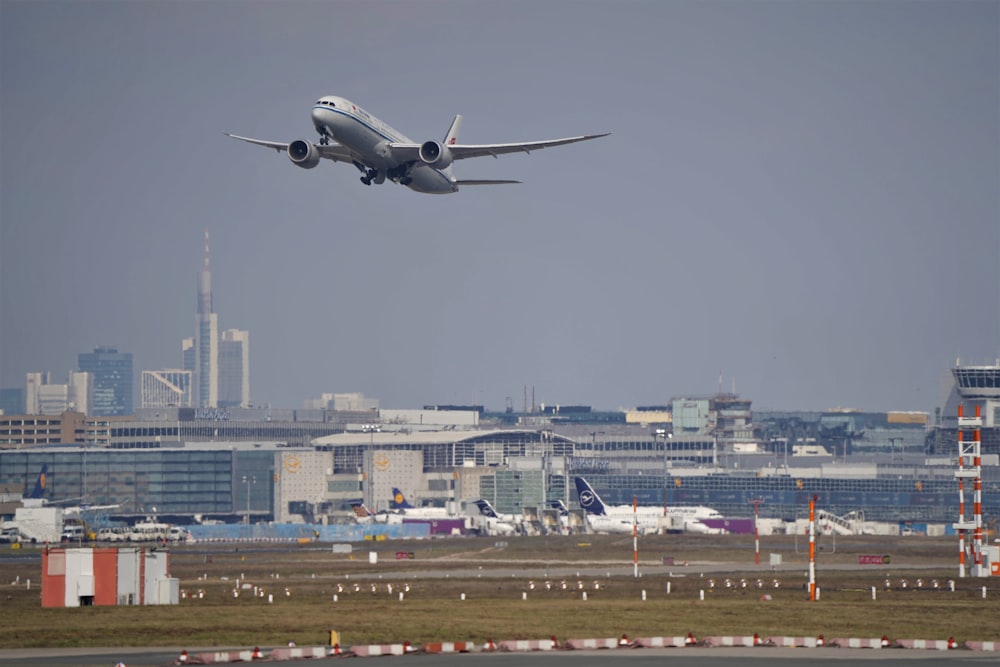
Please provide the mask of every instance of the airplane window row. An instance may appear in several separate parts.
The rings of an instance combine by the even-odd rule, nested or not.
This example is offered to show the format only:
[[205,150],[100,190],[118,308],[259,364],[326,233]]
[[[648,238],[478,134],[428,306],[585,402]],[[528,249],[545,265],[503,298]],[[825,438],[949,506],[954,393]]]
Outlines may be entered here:
[[324,100],[319,100],[316,104],[330,106],[330,107],[334,107],[336,106],[333,102]]

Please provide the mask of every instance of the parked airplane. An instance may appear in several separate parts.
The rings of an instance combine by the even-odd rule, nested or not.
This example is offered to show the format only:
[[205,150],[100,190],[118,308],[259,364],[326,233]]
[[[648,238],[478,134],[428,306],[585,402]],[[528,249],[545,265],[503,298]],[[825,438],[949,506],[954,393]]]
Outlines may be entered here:
[[490,534],[509,535],[513,535],[518,531],[518,527],[522,522],[520,515],[506,514],[498,514],[489,502],[484,499],[479,499],[473,503],[479,510],[481,518],[485,520],[487,530]]
[[400,510],[405,516],[415,518],[446,518],[452,516],[448,509],[441,507],[416,507],[409,503],[400,489],[393,487],[392,492],[393,496],[390,502],[390,509],[396,510]]
[[679,506],[671,507],[666,510],[658,507],[625,505],[607,506],[585,478],[576,476],[575,481],[580,504],[587,512],[587,516],[594,531],[611,532],[631,532],[634,522],[639,532],[655,532],[661,528],[672,527],[679,523],[684,531],[701,533],[710,532],[709,528],[699,521],[704,518],[722,518],[722,514],[711,508],[700,506]]
[[315,168],[322,159],[353,164],[362,173],[361,180],[365,185],[380,184],[387,179],[421,193],[442,194],[457,192],[460,185],[485,185],[519,183],[513,180],[460,180],[453,175],[452,164],[455,160],[538,150],[603,137],[608,133],[517,143],[487,144],[459,144],[457,139],[462,119],[461,115],[456,116],[442,142],[432,140],[416,143],[352,102],[340,96],[324,96],[313,105],[311,115],[313,124],[320,137],[318,145],[302,139],[287,143],[261,140],[225,133],[229,137],[286,152],[294,165],[307,169]]
[[402,523],[402,515],[398,513],[382,511],[380,512],[371,512],[361,500],[350,503],[355,516],[356,523],[361,524],[383,523],[388,524]]

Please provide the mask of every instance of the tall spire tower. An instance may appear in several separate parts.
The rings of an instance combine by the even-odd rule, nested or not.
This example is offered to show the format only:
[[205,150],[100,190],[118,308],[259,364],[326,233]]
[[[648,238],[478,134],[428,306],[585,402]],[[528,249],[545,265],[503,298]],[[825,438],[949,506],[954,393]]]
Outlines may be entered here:
[[218,406],[218,322],[217,315],[213,310],[212,302],[209,241],[209,231],[205,230],[204,263],[198,279],[198,307],[196,317],[194,388],[194,405],[204,408],[213,408]]

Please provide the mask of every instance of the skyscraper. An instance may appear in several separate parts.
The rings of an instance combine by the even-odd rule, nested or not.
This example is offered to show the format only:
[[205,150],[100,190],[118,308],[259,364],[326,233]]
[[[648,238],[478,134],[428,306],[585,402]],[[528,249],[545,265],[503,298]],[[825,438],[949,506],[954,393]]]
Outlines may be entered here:
[[218,375],[219,379],[218,400],[218,407],[248,407],[250,402],[249,331],[234,329],[229,329],[223,332],[219,346],[219,362]]
[[209,260],[209,234],[206,229],[205,237],[204,264],[198,278],[198,308],[196,316],[194,386],[194,406],[205,408],[213,408],[218,406],[218,318],[213,309]]
[[158,408],[170,406],[191,407],[191,382],[192,374],[191,370],[166,369],[154,371],[142,371],[142,408]]
[[90,373],[92,377],[91,394],[88,414],[95,416],[120,416],[133,414],[133,355],[129,353],[119,353],[117,349],[110,347],[98,347],[91,353],[82,353],[78,355],[79,371]]

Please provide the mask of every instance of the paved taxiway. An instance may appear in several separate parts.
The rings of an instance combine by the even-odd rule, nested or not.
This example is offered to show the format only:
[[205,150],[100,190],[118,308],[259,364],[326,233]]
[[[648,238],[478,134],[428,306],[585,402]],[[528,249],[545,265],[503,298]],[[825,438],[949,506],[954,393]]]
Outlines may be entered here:
[[[672,667],[732,667],[733,661],[738,660],[741,667],[768,667],[776,663],[784,667],[842,667],[848,663],[862,662],[877,667],[893,667],[917,663],[945,667],[997,664],[998,654],[960,650],[950,651],[891,649],[817,649],[760,647],[754,648],[628,649],[597,651],[563,651],[555,652],[425,655],[396,656],[352,659],[353,666],[391,667],[395,665],[406,667],[603,667],[611,662],[625,664],[629,667],[662,667],[665,662]],[[180,652],[161,648],[141,648],[119,649],[96,648],[92,649],[24,649],[0,651],[0,666],[7,667],[110,667],[121,661],[128,667],[164,667],[173,661]],[[336,665],[345,659],[338,658],[308,660],[307,665]],[[302,664],[301,660],[288,664]]]

